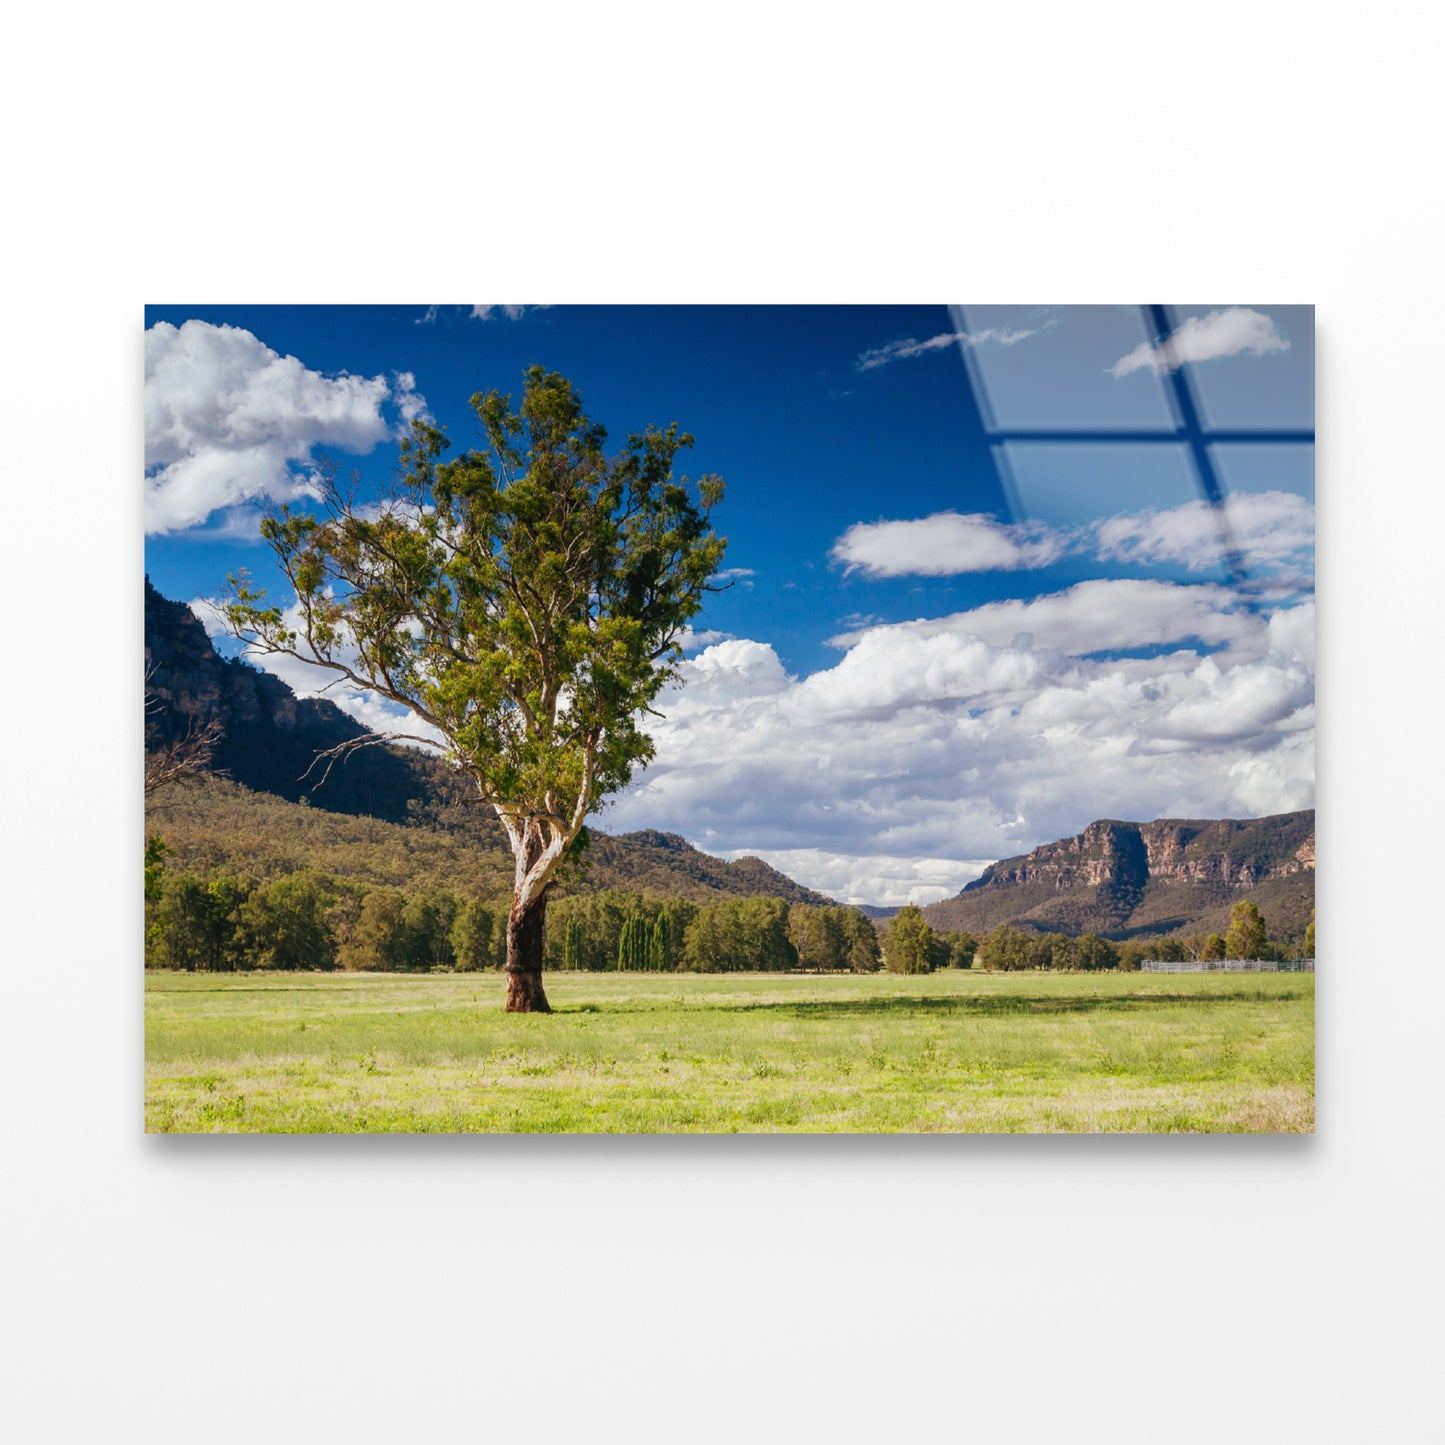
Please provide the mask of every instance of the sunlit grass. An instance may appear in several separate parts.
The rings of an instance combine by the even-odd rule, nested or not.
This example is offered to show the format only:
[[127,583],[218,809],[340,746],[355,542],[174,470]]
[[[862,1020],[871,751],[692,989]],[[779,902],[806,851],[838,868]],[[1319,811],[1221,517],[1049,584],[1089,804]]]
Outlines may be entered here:
[[146,983],[146,1125],[150,1131],[372,1132],[975,1131],[1001,1132],[1312,1131],[1314,978],[1307,975],[984,975],[944,972],[922,977],[871,976],[553,974],[547,980],[552,1016],[506,1016],[495,975],[148,975]]

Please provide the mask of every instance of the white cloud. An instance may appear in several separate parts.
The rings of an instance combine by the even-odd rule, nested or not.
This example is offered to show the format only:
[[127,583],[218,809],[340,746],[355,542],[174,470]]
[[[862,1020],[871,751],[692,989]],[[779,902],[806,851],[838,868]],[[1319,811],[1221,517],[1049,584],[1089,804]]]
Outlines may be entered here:
[[521,305],[475,305],[470,308],[472,319],[489,320],[500,316],[510,320],[519,320],[529,310],[538,308]]
[[684,629],[679,641],[681,647],[686,651],[700,650],[711,647],[718,643],[734,639],[734,634],[717,630],[695,631],[689,627]]
[[[902,859],[885,855],[852,855],[831,853],[823,849],[777,849],[753,854],[794,879],[808,878],[807,885],[844,903],[898,906],[908,903],[924,905],[956,895],[965,884],[980,876],[991,860],[958,860],[947,858]],[[731,860],[748,855],[746,851],[734,850],[721,854]]]
[[[1313,606],[1308,602],[1266,615],[1249,611],[1229,588],[1107,578],[1030,602],[996,603],[943,619],[866,630],[852,637],[838,665],[803,679],[789,676],[771,646],[736,638],[683,663],[684,686],[667,689],[650,724],[657,758],[605,814],[609,828],[672,828],[713,852],[761,854],[804,883],[853,901],[896,903],[925,887],[956,891],[980,863],[1074,832],[1096,817],[1243,816],[1310,806],[1313,796]],[[1146,658],[1096,659],[1090,652],[1151,644],[1168,650]],[[1203,656],[1194,636],[1221,650]]]
[[425,399],[415,388],[415,378],[412,372],[397,372],[394,378],[394,400],[400,416],[400,421],[397,429],[399,433],[406,433],[414,419],[432,420],[427,408]]
[[856,370],[861,372],[871,370],[901,359],[909,359],[958,344],[963,350],[990,342],[1009,347],[1055,324],[1051,322],[1047,327],[1025,329],[1006,327],[992,327],[973,332],[963,330],[944,332],[921,341],[913,338],[901,339],[861,354],[854,363]]
[[936,576],[985,571],[1003,571],[1042,567],[1056,560],[1067,550],[1068,536],[1039,524],[1002,524],[988,514],[961,514],[947,510],[921,519],[853,524],[834,545],[830,556],[849,570],[860,570],[871,576],[931,575]]
[[383,403],[394,402],[403,422],[424,413],[425,403],[408,372],[389,382],[385,377],[327,376],[307,368],[295,357],[279,355],[247,330],[191,320],[179,327],[157,322],[145,335],[145,524],[147,533],[168,533],[203,524],[218,509],[266,499],[287,501],[316,493],[310,462],[317,445],[365,454],[395,430],[382,413]]
[[[1146,510],[1109,517],[1086,526],[1059,529],[1040,522],[1004,524],[987,514],[936,513],[924,518],[853,524],[835,543],[829,555],[834,562],[873,577],[936,576],[1043,568],[1068,555],[1091,554],[1099,561],[1143,565],[1182,566],[1193,572],[1221,566],[1220,513],[1202,499],[1164,511]],[[1224,516],[1234,547],[1243,555],[1247,570],[1259,572],[1308,567],[1315,543],[1313,504],[1292,492],[1233,493],[1225,499]]]
[[1257,355],[1288,350],[1289,344],[1270,317],[1253,309],[1235,306],[1213,311],[1202,317],[1189,317],[1158,346],[1145,341],[1109,368],[1112,375],[1121,377],[1147,367],[1159,375],[1171,372],[1187,362],[1203,362],[1245,353]]
[[[1212,569],[1221,563],[1220,517],[1216,509],[1201,500],[1162,512],[1150,510],[1108,519],[1096,525],[1094,536],[1099,559],[1151,565],[1180,564],[1193,571]],[[1244,555],[1247,569],[1263,569],[1305,563],[1314,546],[1314,508],[1307,500],[1293,493],[1273,491],[1261,493],[1235,493],[1225,499],[1224,520],[1235,547]]]
[[854,647],[867,637],[889,638],[906,647],[941,635],[974,638],[994,646],[1078,655],[1094,652],[1161,646],[1173,641],[1197,637],[1210,646],[1235,641],[1258,627],[1229,588],[1213,585],[1188,585],[1152,579],[1091,579],[1064,591],[1027,600],[1009,599],[986,604],[966,612],[849,632],[828,640],[832,646]]
[[421,316],[417,317],[414,324],[423,325],[435,324],[446,313],[445,319],[449,322],[459,316],[485,321],[500,319],[516,321],[532,311],[549,309],[549,304],[529,304],[525,305],[488,305],[454,306],[429,305]]
[[726,585],[736,582],[741,581],[745,587],[753,585],[750,579],[757,575],[753,568],[735,567],[722,570],[712,575],[708,580],[712,584],[721,584]]

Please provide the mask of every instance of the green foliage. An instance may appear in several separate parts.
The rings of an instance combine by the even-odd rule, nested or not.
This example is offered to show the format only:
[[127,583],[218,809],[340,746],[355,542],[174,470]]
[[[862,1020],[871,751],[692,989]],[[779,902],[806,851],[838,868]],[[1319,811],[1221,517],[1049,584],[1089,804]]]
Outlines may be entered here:
[[161,835],[151,834],[146,839],[144,857],[145,901],[147,905],[159,903],[166,869],[165,860],[173,851]]
[[946,943],[941,954],[939,941],[917,905],[907,904],[895,915],[887,928],[882,949],[887,968],[892,973],[915,974],[930,972],[948,956]]
[[616,965],[619,970],[630,971],[640,971],[649,967],[652,930],[644,916],[638,912],[628,917],[623,926],[619,939]]
[[769,898],[752,898],[726,901],[700,909],[686,929],[680,967],[692,971],[781,970],[798,967],[798,952],[788,935],[789,908],[785,900]]
[[358,916],[340,953],[340,960],[345,968],[372,971],[389,971],[406,967],[407,952],[404,921],[406,902],[404,895],[396,890],[372,890],[362,897]]
[[1258,908],[1253,902],[1236,903],[1231,910],[1230,923],[1225,939],[1225,959],[1260,959],[1268,957],[1267,932],[1265,922]]
[[328,479],[323,484],[324,517],[286,507],[262,521],[262,533],[296,592],[299,624],[240,579],[227,613],[233,630],[262,651],[305,657],[408,707],[444,737],[449,759],[503,819],[525,879],[518,897],[540,898],[589,814],[653,755],[652,743],[638,721],[681,661],[680,639],[724,553],[724,542],[709,529],[708,515],[723,493],[720,479],[706,475],[693,487],[673,476],[674,460],[693,440],[673,426],[630,436],[620,454],[605,455],[605,429],[584,415],[576,389],[562,376],[534,367],[527,372],[520,406],[495,391],[471,397],[488,447],[443,460],[450,443],[439,428],[418,418],[401,444],[400,493],[378,511],[358,506]]
[[500,965],[503,960],[505,919],[500,919],[495,911],[479,900],[473,899],[464,903],[458,911],[452,927],[451,940],[455,966],[460,971],[478,971]]
[[846,970],[870,973],[881,963],[876,932],[870,920],[859,910],[843,906],[821,906],[793,904],[788,917],[788,936],[798,955],[798,966],[805,969],[825,971]]
[[1305,931],[1303,943],[1303,957],[1312,959],[1315,955],[1315,911],[1311,909],[1311,917]]
[[860,910],[850,910],[850,919],[848,925],[848,968],[855,973],[871,973],[880,970],[883,965],[882,952],[877,930],[871,920]]
[[298,873],[270,881],[254,890],[238,910],[244,949],[254,967],[286,969],[329,969],[336,964],[337,938],[327,916],[327,906],[335,897],[335,889],[324,879],[308,873]]
[[653,925],[648,941],[648,967],[655,971],[670,970],[673,966],[671,935],[668,913],[664,909],[659,914]]
[[964,933],[942,935],[947,947],[947,967],[958,969],[967,969],[972,968],[979,944],[977,936],[972,933]]
[[167,875],[163,880],[149,936],[148,963],[178,969],[232,970],[241,963],[240,911],[251,885],[226,874],[206,880],[189,873]]
[[455,954],[451,935],[460,905],[455,895],[441,889],[428,889],[408,896],[403,914],[406,966],[411,969],[426,970],[453,967]]
[[1087,933],[1073,940],[1071,966],[1087,972],[1118,967],[1120,960],[1119,950],[1112,942],[1093,933]]
[[982,938],[976,955],[982,967],[988,970],[1016,971],[1031,967],[1031,943],[1033,935],[1007,925],[999,925]]

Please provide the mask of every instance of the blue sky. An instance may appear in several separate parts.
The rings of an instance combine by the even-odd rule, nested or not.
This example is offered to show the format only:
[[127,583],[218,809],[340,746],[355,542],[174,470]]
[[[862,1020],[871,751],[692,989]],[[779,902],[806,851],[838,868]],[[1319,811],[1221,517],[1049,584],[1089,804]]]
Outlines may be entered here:
[[[810,885],[857,902],[947,897],[991,860],[1078,829],[1097,816],[1250,815],[1313,804],[1313,320],[1310,308],[1218,304],[1151,309],[1138,307],[150,307],[147,312],[147,572],[165,595],[200,603],[242,566],[270,585],[269,552],[253,538],[265,498],[303,495],[308,467],[325,452],[376,487],[394,466],[397,427],[422,408],[463,447],[477,440],[467,396],[492,387],[515,391],[532,362],[566,373],[616,441],[650,423],[677,422],[696,437],[686,470],[721,473],[729,490],[716,518],[737,580],[697,620],[685,686],[665,703],[654,766],[597,820],[605,828],[670,827],[717,854],[759,853]],[[367,722],[383,717],[374,699],[331,695]],[[281,673],[301,691],[319,684],[292,665]],[[1226,565],[1221,519],[1241,565]]]

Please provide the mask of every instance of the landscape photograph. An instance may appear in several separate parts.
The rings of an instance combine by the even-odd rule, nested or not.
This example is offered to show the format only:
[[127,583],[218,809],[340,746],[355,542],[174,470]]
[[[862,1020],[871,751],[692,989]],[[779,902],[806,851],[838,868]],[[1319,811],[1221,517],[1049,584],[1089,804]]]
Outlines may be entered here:
[[1315,1126],[1315,894],[1314,315],[1309,305],[149,305],[144,338],[144,1127],[149,1134],[1313,1133]]

